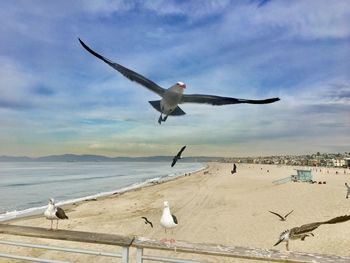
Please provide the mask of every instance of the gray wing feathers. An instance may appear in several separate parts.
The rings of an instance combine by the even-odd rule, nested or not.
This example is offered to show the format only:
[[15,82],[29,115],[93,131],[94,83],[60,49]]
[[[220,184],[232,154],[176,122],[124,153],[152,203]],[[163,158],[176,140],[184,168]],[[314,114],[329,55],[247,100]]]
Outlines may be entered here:
[[188,95],[183,95],[181,103],[201,103],[214,105],[218,105],[237,104],[241,103],[258,104],[266,104],[275,102],[281,99],[277,98],[271,98],[262,100],[258,100],[240,99],[229,97],[224,97],[212,95],[194,94],[190,94]]
[[323,224],[332,224],[344,222],[350,220],[350,215],[346,215],[344,216],[340,216],[324,222],[321,223]]
[[175,215],[172,215],[173,220],[175,224],[178,224],[178,221]]
[[291,229],[291,232],[296,235],[307,233],[312,231],[319,227],[322,223],[323,222],[316,222],[314,223],[306,224],[299,227],[296,227]]
[[68,217],[65,213],[63,209],[59,207],[55,207],[57,208],[56,215],[58,218],[63,219],[68,219]]
[[89,48],[80,38],[79,41],[84,48],[90,53],[103,61],[115,69],[127,78],[132,81],[134,81],[144,86],[145,87],[161,96],[163,95],[164,91],[164,89],[152,81],[137,73],[125,67],[106,58]]
[[285,215],[285,218],[293,212],[295,210],[293,210],[291,211]]
[[275,212],[271,211],[268,211],[271,213],[277,216],[282,220],[285,220],[285,218],[284,218],[279,214]]
[[320,225],[325,224],[332,224],[341,223],[350,220],[350,215],[346,215],[344,216],[340,216],[327,221],[321,222],[317,222],[308,224],[295,228],[291,229],[293,230],[295,234],[301,234],[305,233],[310,232],[319,227]]

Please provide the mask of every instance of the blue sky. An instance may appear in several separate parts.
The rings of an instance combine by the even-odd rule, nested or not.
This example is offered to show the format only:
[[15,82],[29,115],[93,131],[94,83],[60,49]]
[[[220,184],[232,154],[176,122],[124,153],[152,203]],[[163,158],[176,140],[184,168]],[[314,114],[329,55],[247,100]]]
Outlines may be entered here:
[[[344,152],[350,150],[350,8],[348,1],[256,1],[252,0],[242,1],[117,1],[103,0],[49,1],[45,0],[19,1],[0,1],[0,155],[18,155],[37,156],[68,153],[124,156],[172,155],[183,145],[188,145],[187,156],[234,156],[311,153],[316,152]],[[83,49],[78,42],[78,37],[104,56],[144,75],[166,88],[181,80],[187,84],[186,93],[201,93],[252,99],[280,97],[282,101],[267,105],[234,105],[217,107],[208,105],[185,104],[180,107],[188,114],[181,117],[170,117],[160,126],[157,122],[159,115],[149,104],[148,100],[157,100],[158,96],[130,81]]]

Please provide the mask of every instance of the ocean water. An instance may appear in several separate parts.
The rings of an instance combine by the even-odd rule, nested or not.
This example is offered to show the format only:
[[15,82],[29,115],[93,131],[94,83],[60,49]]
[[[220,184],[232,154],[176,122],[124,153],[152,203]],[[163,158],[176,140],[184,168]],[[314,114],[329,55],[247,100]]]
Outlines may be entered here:
[[183,163],[179,162],[172,168],[168,162],[8,162],[0,162],[0,221],[6,220],[30,214],[41,213],[47,205],[49,198],[54,198],[58,204],[66,204],[87,199],[124,191],[144,185],[153,181],[164,180],[176,176],[180,176],[186,173],[197,171],[203,169],[204,165],[200,163]]

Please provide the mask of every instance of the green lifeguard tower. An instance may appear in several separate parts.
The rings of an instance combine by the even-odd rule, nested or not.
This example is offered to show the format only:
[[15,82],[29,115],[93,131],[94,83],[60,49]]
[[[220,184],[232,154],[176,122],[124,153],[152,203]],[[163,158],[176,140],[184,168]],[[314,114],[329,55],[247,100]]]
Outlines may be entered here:
[[311,170],[307,170],[297,169],[297,173],[296,177],[297,181],[306,182],[313,181],[313,176],[312,178]]

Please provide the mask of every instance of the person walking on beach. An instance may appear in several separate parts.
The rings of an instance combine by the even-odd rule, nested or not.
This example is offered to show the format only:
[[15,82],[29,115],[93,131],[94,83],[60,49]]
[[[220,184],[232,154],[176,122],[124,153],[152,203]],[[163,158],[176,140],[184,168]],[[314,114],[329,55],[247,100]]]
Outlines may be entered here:
[[350,185],[349,187],[347,183],[345,183],[345,185],[347,188],[347,193],[346,197],[348,200],[348,196],[350,195]]

